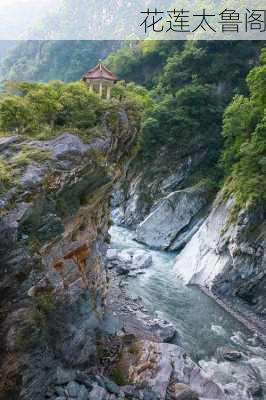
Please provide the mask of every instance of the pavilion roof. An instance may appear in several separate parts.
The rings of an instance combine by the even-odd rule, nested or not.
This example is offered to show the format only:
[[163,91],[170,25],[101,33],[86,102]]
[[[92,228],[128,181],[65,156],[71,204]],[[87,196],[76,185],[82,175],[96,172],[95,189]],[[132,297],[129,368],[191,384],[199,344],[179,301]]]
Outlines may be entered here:
[[94,80],[100,79],[104,79],[112,81],[118,81],[118,79],[110,70],[106,68],[103,64],[100,63],[95,66],[95,67],[91,69],[84,75],[82,79],[84,80],[91,79],[96,79]]

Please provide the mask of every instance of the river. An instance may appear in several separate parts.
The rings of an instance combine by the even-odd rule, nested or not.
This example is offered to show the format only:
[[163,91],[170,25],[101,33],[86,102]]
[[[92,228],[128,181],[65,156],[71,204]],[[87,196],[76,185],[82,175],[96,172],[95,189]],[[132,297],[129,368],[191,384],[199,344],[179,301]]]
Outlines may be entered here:
[[[252,359],[252,368],[256,368],[260,376],[260,382],[265,389],[266,370],[265,351],[250,332],[246,328],[223,309],[212,299],[207,296],[194,286],[185,286],[182,281],[177,278],[173,270],[176,254],[152,250],[134,240],[134,232],[121,227],[113,226],[110,230],[112,247],[120,249],[136,248],[148,251],[153,256],[153,264],[144,274],[130,280],[128,287],[129,294],[141,297],[144,305],[151,313],[174,324],[178,332],[177,343],[181,345],[195,361],[202,361],[206,363],[216,360],[217,347],[228,346],[245,352],[257,354]],[[266,398],[261,396],[253,398]]]

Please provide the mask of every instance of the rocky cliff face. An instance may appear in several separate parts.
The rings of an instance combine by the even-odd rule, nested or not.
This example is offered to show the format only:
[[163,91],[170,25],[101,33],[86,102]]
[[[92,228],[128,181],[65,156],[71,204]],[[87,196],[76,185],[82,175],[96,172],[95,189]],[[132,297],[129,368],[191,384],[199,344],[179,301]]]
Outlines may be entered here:
[[208,191],[203,187],[198,187],[194,187],[178,191],[171,193],[160,201],[158,205],[150,215],[137,227],[136,234],[136,239],[140,242],[145,243],[151,247],[159,249],[174,250],[182,248],[192,234],[192,233],[199,225],[202,220],[200,216],[208,202]]
[[266,312],[265,293],[266,278],[265,237],[265,207],[250,206],[234,215],[234,198],[224,201],[219,195],[210,214],[204,223],[182,252],[178,255],[175,268],[178,274],[188,283],[193,283],[209,287],[220,296],[236,296],[242,299],[258,313],[264,316]]
[[129,167],[126,176],[117,186],[112,199],[113,210],[112,215],[116,223],[136,228],[136,240],[151,247],[164,250],[182,250],[176,260],[176,272],[188,283],[197,284],[211,288],[219,296],[244,300],[246,304],[257,313],[265,315],[265,274],[266,270],[265,253],[265,208],[251,205],[246,209],[235,213],[235,203],[233,198],[223,201],[220,193],[212,206],[212,193],[204,183],[188,186],[192,183],[199,182],[198,170],[202,170],[205,158],[204,150],[184,157],[169,157],[162,151],[151,163],[150,169],[133,163]]
[[102,259],[108,239],[109,217],[109,199],[114,180],[121,174],[123,157],[131,149],[137,130],[136,122],[129,120],[125,111],[118,111],[114,122],[107,113],[103,123],[103,135],[99,138],[92,138],[88,144],[71,133],[64,133],[55,139],[47,141],[34,141],[15,136],[0,138],[1,161],[6,168],[8,184],[1,188],[0,197],[1,218],[0,227],[1,321],[1,361],[0,396],[4,399],[44,399],[49,393],[49,387],[57,375],[58,368],[69,367],[82,368],[92,366],[96,364],[97,337],[103,318],[107,281]]
[[192,144],[190,149],[174,149],[164,148],[149,161],[136,159],[132,160],[127,169],[127,173],[116,187],[112,200],[112,216],[115,223],[119,225],[124,225],[137,228],[136,240],[155,248],[173,250],[181,249],[188,241],[202,223],[212,199],[212,192],[205,183],[199,185],[207,164],[207,155],[206,148],[201,148],[199,144]]

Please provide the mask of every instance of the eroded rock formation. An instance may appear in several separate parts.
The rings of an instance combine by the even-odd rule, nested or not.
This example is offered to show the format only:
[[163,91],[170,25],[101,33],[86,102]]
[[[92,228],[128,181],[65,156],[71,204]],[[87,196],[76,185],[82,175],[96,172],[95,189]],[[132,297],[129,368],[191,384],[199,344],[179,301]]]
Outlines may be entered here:
[[93,138],[87,143],[69,131],[54,139],[46,141],[31,140],[16,136],[0,138],[1,158],[11,167],[12,181],[8,189],[0,193],[1,218],[0,229],[1,318],[1,363],[0,394],[2,399],[45,399],[58,367],[87,368],[97,363],[97,336],[102,322],[107,285],[106,274],[102,259],[108,240],[109,218],[109,199],[113,184],[122,171],[122,160],[126,153],[131,151],[137,132],[137,122],[129,119],[125,110],[116,113],[116,122],[111,124],[108,113],[103,120],[103,136]]
[[265,299],[266,267],[265,250],[266,246],[265,237],[265,210],[263,206],[250,206],[234,215],[234,207],[235,203],[233,197],[226,201],[219,195],[210,214],[202,226],[182,252],[178,255],[175,268],[178,274],[188,283],[193,283],[209,287],[218,294],[222,296],[236,296],[244,300],[259,314],[265,315],[266,309]]

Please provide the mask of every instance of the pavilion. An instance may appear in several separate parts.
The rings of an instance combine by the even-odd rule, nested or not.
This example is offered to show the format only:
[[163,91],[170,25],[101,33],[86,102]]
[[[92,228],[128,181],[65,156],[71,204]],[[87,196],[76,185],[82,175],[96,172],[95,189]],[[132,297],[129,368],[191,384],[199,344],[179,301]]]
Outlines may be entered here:
[[98,93],[101,97],[105,97],[108,101],[111,97],[111,89],[114,84],[119,80],[111,71],[106,68],[103,64],[99,63],[85,74],[82,79],[90,88],[91,91]]

